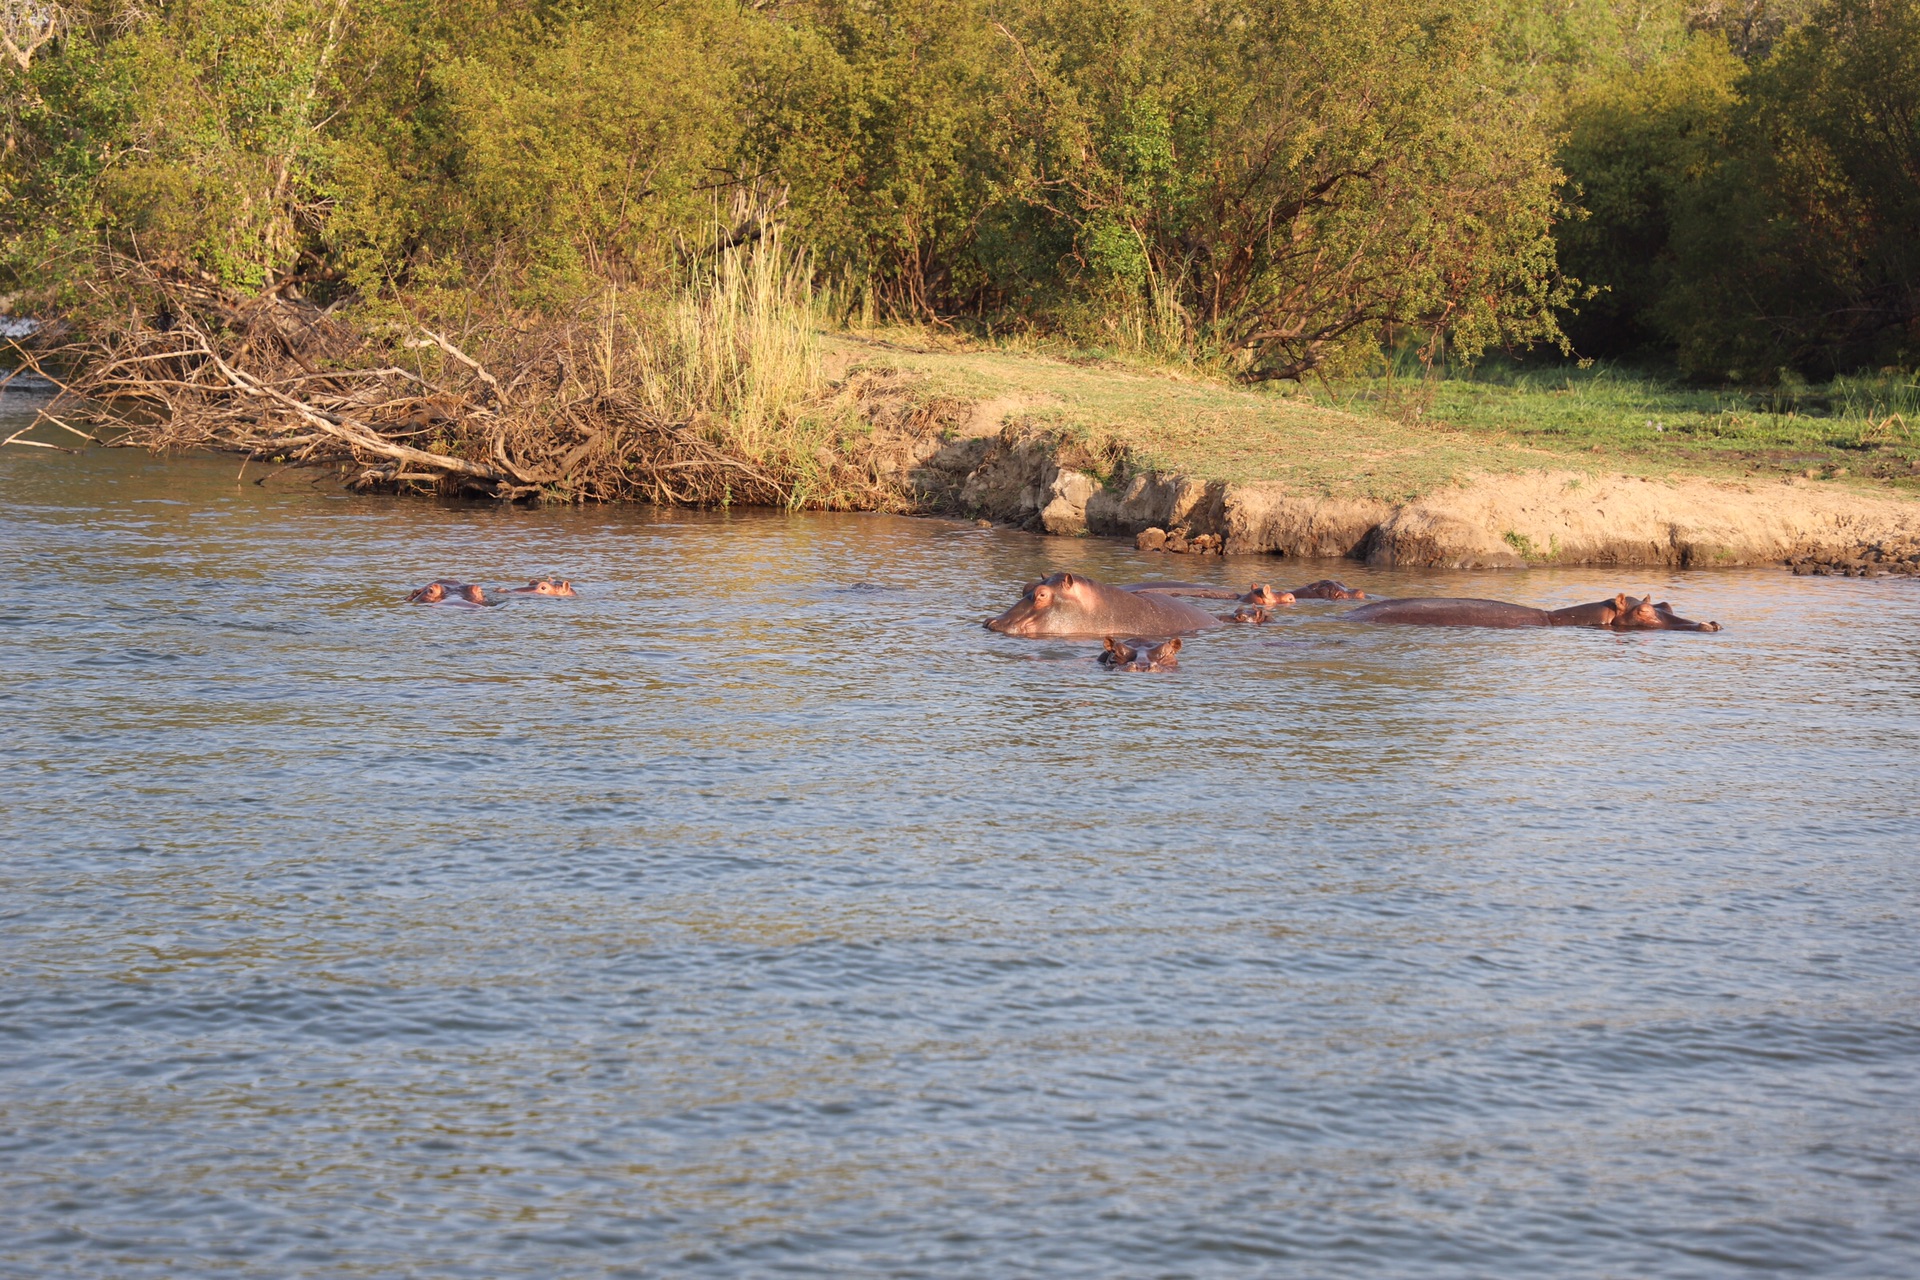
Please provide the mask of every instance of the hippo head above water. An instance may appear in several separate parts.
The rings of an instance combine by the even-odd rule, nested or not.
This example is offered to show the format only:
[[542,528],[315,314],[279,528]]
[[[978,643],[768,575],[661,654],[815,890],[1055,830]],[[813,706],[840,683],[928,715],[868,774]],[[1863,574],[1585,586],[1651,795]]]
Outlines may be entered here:
[[570,581],[547,578],[529,581],[525,587],[509,589],[508,594],[527,594],[561,598],[572,598],[578,594],[572,587]]
[[447,593],[444,585],[438,581],[415,590],[408,595],[408,602],[428,604],[439,603],[447,598]]
[[1244,603],[1268,608],[1294,604],[1296,597],[1292,592],[1276,592],[1269,584],[1255,584],[1239,599]]
[[1149,647],[1149,642],[1136,638],[1122,644],[1111,637],[1106,637],[1104,650],[1098,659],[1102,665],[1117,670],[1144,672],[1162,672],[1177,669],[1177,655],[1182,646],[1180,638],[1170,639],[1156,646]]
[[1717,622],[1696,622],[1679,617],[1667,602],[1653,603],[1651,595],[1635,600],[1620,592],[1612,602],[1603,602],[1603,607],[1610,605],[1614,616],[1605,624],[1616,629],[1671,629],[1716,632],[1722,629]]
[[1654,602],[1651,595],[1636,599],[1619,592],[1613,599],[1552,610],[1546,613],[1547,625],[1587,626],[1620,630],[1683,630],[1715,632],[1722,629],[1717,622],[1696,622],[1678,616],[1667,602]]
[[986,623],[988,629],[1010,635],[1029,636],[1048,634],[1052,629],[1048,624],[1060,617],[1086,612],[1091,604],[1085,584],[1070,573],[1060,573],[1024,586],[1021,599],[1004,613]]

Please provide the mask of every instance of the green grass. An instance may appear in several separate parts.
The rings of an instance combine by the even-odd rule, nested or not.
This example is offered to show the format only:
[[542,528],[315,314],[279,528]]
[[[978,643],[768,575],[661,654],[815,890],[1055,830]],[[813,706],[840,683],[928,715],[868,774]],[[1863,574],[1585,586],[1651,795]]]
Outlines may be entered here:
[[1547,374],[1502,366],[1430,379],[1409,373],[1294,388],[1247,388],[1210,378],[1091,359],[967,344],[910,333],[829,336],[826,348],[842,367],[893,368],[915,375],[921,396],[1011,402],[1017,415],[1091,443],[1123,445],[1137,468],[1235,482],[1278,480],[1328,495],[1404,499],[1480,473],[1497,474],[1560,468],[1645,476],[1772,477],[1807,474],[1845,486],[1920,493],[1920,388],[1912,377],[1843,379],[1824,387],[1768,392],[1698,390],[1610,368],[1557,369]]
[[1913,467],[1920,458],[1920,377],[1895,374],[1844,377],[1823,385],[1758,389],[1694,387],[1609,366],[1532,371],[1496,364],[1475,374],[1426,379],[1404,375],[1379,377],[1318,393],[1320,398],[1360,412],[1429,419],[1548,450],[1621,457],[1637,465],[1654,461],[1693,474],[1831,474],[1843,468],[1848,475],[1903,485],[1920,480]]

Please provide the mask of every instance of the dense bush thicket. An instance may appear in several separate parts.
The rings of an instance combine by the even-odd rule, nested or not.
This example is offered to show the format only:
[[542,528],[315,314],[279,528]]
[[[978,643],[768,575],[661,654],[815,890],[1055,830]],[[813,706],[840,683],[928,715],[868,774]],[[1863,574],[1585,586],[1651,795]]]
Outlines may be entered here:
[[1763,377],[1920,360],[1920,0],[892,0],[85,0],[2,0],[0,283],[38,309],[117,306],[101,261],[124,254],[233,288],[394,305],[562,312],[607,290],[664,287],[721,240],[756,237],[772,207],[843,306],[985,328],[1032,327],[1210,357],[1255,380],[1356,367],[1385,339],[1470,356],[1490,346],[1559,341],[1563,321],[1583,354],[1665,353],[1703,376]]
[[[772,203],[843,299],[903,316],[1060,328],[1208,351],[1252,378],[1287,377],[1364,360],[1388,325],[1459,351],[1554,337],[1556,173],[1549,134],[1498,73],[1497,12],[1478,0],[792,0],[749,7],[717,0],[118,0],[67,8],[61,36],[4,74],[9,127],[0,225],[14,287],[70,306],[89,295],[102,250],[205,273],[230,286],[382,299],[441,291],[529,308],[563,308],[605,286],[663,281],[713,237],[716,218],[743,188]],[[9,0],[16,27],[55,9]]]
[[1589,217],[1559,228],[1560,263],[1571,274],[1606,289],[1567,324],[1578,348],[1591,355],[1671,355],[1687,373],[1703,378],[1760,381],[1920,363],[1920,0],[1840,0],[1788,6],[1750,0],[1742,7],[1704,11],[1705,19],[1569,84],[1563,100],[1567,134],[1560,158]]

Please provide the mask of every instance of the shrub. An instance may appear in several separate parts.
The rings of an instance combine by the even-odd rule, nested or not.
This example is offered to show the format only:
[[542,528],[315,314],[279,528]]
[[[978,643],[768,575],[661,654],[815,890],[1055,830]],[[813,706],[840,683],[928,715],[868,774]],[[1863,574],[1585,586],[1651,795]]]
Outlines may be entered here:
[[1770,377],[1784,367],[1814,377],[1855,368],[1920,363],[1920,0],[1831,0],[1740,82],[1719,160],[1686,188],[1675,219],[1675,280],[1658,313],[1686,368],[1707,376]]

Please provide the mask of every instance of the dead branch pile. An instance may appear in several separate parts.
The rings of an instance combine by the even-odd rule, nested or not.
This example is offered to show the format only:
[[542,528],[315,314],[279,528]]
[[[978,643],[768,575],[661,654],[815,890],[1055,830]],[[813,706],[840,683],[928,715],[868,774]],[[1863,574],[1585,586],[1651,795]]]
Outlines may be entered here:
[[619,352],[589,321],[498,322],[453,338],[431,323],[354,324],[286,290],[241,298],[187,272],[128,261],[117,265],[117,281],[132,304],[115,318],[89,320],[56,345],[16,345],[24,365],[62,388],[46,417],[87,419],[103,442],[156,449],[197,448],[234,452],[288,466],[335,465],[358,490],[426,489],[510,499],[540,497],[570,501],[637,501],[681,505],[866,505],[818,473],[836,464],[809,456],[800,467],[745,456],[713,422],[669,420],[645,393],[644,357],[629,347]]

